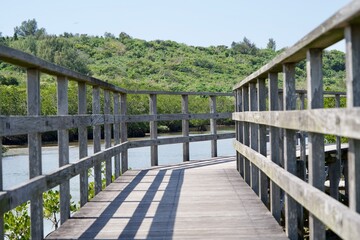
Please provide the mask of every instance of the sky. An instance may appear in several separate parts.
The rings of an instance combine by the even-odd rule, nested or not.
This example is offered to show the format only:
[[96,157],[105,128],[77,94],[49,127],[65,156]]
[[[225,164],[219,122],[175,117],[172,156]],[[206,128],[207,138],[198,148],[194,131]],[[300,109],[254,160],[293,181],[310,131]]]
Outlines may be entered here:
[[223,45],[230,46],[233,41],[237,42],[242,41],[245,36],[261,48],[265,48],[269,38],[276,40],[277,49],[291,46],[341,8],[352,1],[349,0],[180,0],[62,0],[56,1],[42,0],[1,0],[0,19],[0,30],[3,36],[12,36],[14,32],[14,27],[21,25],[22,21],[36,18],[39,28],[44,27],[49,34],[61,34],[65,32],[102,36],[106,31],[118,36],[122,31],[135,38],[147,40],[171,40],[195,46],[212,46]]

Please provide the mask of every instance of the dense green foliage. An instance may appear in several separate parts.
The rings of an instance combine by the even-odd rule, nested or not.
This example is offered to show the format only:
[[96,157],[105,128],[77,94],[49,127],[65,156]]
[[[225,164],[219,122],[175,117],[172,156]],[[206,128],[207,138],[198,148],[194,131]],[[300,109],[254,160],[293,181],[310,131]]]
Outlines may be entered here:
[[[90,75],[128,89],[179,91],[204,91],[231,92],[233,85],[266,63],[283,50],[276,51],[276,42],[271,37],[265,49],[259,48],[246,37],[241,41],[232,43],[230,47],[225,46],[195,47],[167,40],[144,41],[132,37],[123,32],[117,37],[110,33],[106,33],[102,36],[93,36],[65,33],[59,36],[48,35],[45,29],[38,27],[35,19],[22,22],[20,26],[15,28],[14,37],[6,37],[0,36],[0,43],[32,54],[46,60],[85,74]],[[7,115],[13,114],[26,115],[25,81],[26,77],[23,69],[0,61],[0,114]],[[327,90],[345,90],[345,85],[344,81],[345,75],[344,53],[335,50],[324,52],[324,85]],[[43,74],[41,83],[42,105],[42,114],[56,114],[56,82],[53,76]],[[138,96],[129,96],[129,114],[147,114],[149,109],[147,96]],[[180,98],[172,97],[164,97],[158,101],[159,113],[181,113]],[[302,61],[296,67],[297,89],[305,89],[306,63]],[[207,112],[208,106],[206,98],[196,97],[189,102],[194,106],[190,111],[194,113]],[[142,136],[148,128],[147,123],[135,123],[129,125],[129,136]],[[70,100],[69,110],[70,114],[77,113],[77,89],[76,84],[71,84],[69,96]],[[161,129],[167,129],[175,131],[180,129],[180,121],[160,122]],[[222,112],[233,111],[233,100],[227,99],[218,110]],[[190,124],[201,129],[207,121],[194,121]],[[91,111],[91,97],[88,101],[88,110]],[[50,141],[54,134],[48,134]],[[76,139],[75,131],[71,136]]]

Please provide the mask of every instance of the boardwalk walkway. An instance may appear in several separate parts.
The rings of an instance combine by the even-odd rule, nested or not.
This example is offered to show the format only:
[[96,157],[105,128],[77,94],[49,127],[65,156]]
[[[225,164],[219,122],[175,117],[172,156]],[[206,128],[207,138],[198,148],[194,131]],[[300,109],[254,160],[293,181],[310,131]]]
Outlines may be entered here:
[[234,158],[219,158],[201,161],[192,161],[176,165],[161,167],[155,167],[140,171],[128,171],[89,202],[67,221],[56,231],[49,235],[46,239],[177,239],[287,239],[284,232],[249,186],[243,181],[236,169]]

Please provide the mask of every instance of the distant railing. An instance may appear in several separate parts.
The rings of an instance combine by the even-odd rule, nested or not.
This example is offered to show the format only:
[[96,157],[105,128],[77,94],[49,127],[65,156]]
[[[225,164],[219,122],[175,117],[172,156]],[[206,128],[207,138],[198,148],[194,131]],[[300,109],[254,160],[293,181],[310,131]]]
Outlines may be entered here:
[[[291,239],[298,239],[298,226],[303,226],[303,207],[309,211],[309,221],[310,239],[325,239],[325,225],[343,239],[360,239],[360,123],[360,50],[360,1],[353,1],[298,42],[292,47],[287,49],[264,66],[246,78],[234,87],[236,95],[236,111],[233,115],[236,125],[236,140],[234,144],[238,154],[237,159],[239,172],[264,202],[270,206],[270,210],[275,218],[280,222],[281,204],[285,205],[285,225],[287,236]],[[346,43],[346,108],[340,108],[340,93],[328,93],[323,91],[322,66],[322,53],[324,49],[344,38]],[[347,137],[349,144],[347,160],[347,168],[349,207],[338,201],[338,186],[340,178],[340,137]],[[337,135],[337,154],[334,160],[330,179],[333,191],[330,196],[324,193],[325,171],[324,135]],[[306,132],[308,136],[308,182],[304,181],[305,168],[299,171],[296,155],[296,131]],[[307,110],[303,99],[297,108],[297,92],[295,88],[295,64],[306,58],[307,82],[307,91],[299,92],[301,100],[307,95]],[[336,108],[324,109],[324,94],[334,94],[336,101]],[[278,72],[283,72],[283,92],[279,102],[278,79]],[[267,157],[266,134],[266,128],[270,128],[270,158]],[[280,189],[285,192],[285,199],[282,198]],[[305,140],[301,145],[304,152]],[[268,86],[268,95],[266,91]]]
[[[60,185],[60,217],[62,223],[70,217],[70,188],[69,181],[72,177],[80,175],[80,203],[82,207],[88,200],[88,170],[94,167],[95,195],[102,190],[102,163],[105,162],[105,170],[106,186],[111,183],[113,173],[117,177],[128,169],[128,148],[151,146],[151,166],[158,165],[158,145],[183,143],[183,161],[189,161],[189,143],[199,141],[211,141],[211,157],[217,157],[217,140],[236,137],[234,133],[217,134],[216,119],[231,118],[231,113],[216,112],[216,97],[234,97],[233,93],[185,92],[139,91],[129,91],[91,77],[83,75],[42,60],[29,54],[0,45],[0,60],[25,68],[27,72],[27,116],[0,116],[0,148],[1,146],[1,137],[28,134],[29,162],[29,172],[30,180],[6,190],[3,189],[3,175],[1,153],[0,157],[0,239],[4,239],[4,213],[30,200],[31,224],[31,239],[43,239],[43,192]],[[57,115],[51,116],[41,116],[40,83],[40,73],[46,73],[57,77]],[[42,150],[41,133],[58,130],[59,162],[59,168],[50,174],[43,174],[42,165]],[[157,114],[157,95],[181,95],[182,112],[177,114]],[[149,114],[143,115],[128,115],[127,97],[129,94],[142,95],[149,95]],[[182,136],[163,139],[158,139],[157,121],[182,120]],[[150,122],[150,140],[128,141],[127,124],[135,122]],[[209,113],[196,114],[189,112],[189,95],[198,95],[210,98]],[[68,115],[68,80],[77,82],[78,88],[78,115]],[[189,136],[189,121],[193,119],[210,119],[210,134]],[[69,129],[78,129],[79,143],[79,161],[69,164]],[[91,114],[87,114],[87,90],[88,86],[92,87],[92,109]],[[88,127],[93,127],[93,154],[88,153]],[[102,125],[104,129],[105,149],[101,149],[101,131]],[[101,100],[103,96],[105,109],[101,110]]]

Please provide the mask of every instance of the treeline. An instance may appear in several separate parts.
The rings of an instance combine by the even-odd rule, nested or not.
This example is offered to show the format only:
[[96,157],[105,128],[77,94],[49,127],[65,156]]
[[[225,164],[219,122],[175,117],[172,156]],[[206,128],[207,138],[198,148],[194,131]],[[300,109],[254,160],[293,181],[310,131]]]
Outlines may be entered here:
[[[237,42],[233,42],[230,47],[223,45],[219,46],[201,47],[191,46],[167,40],[146,41],[134,38],[123,32],[116,36],[110,33],[106,33],[102,36],[91,36],[84,34],[63,33],[59,36],[48,34],[44,28],[39,28],[35,19],[24,21],[20,26],[14,27],[14,36],[0,36],[0,44],[24,51],[54,63],[85,74],[90,75],[128,89],[176,91],[198,91],[231,92],[233,85],[269,61],[283,50],[276,50],[276,43],[274,39],[270,38],[266,48],[259,48],[247,38]],[[25,86],[26,82],[25,70],[0,61],[0,114],[4,115],[13,114],[19,115],[26,114]],[[344,53],[334,50],[324,52],[324,85],[327,90],[345,90],[345,85],[344,81],[345,73]],[[53,96],[56,92],[56,83],[54,77],[43,74],[41,79],[42,89],[42,114],[56,114],[56,100]],[[144,114],[148,112],[148,101],[147,97],[130,96],[129,112],[133,114]],[[180,100],[175,97],[166,97],[158,99],[159,108],[163,107],[163,112],[169,113],[180,112]],[[305,79],[306,75],[305,62],[300,62],[296,69],[297,84],[299,89],[305,88]],[[191,100],[195,112],[208,112],[207,99],[198,97]],[[130,126],[129,132],[132,136],[143,135],[148,129],[147,124],[138,123]],[[76,113],[77,94],[75,84],[70,86],[70,113]],[[162,122],[163,129],[173,131],[180,130],[180,122]],[[226,97],[218,111],[233,111],[233,101]],[[205,121],[191,121],[192,126],[201,128],[208,123]]]

